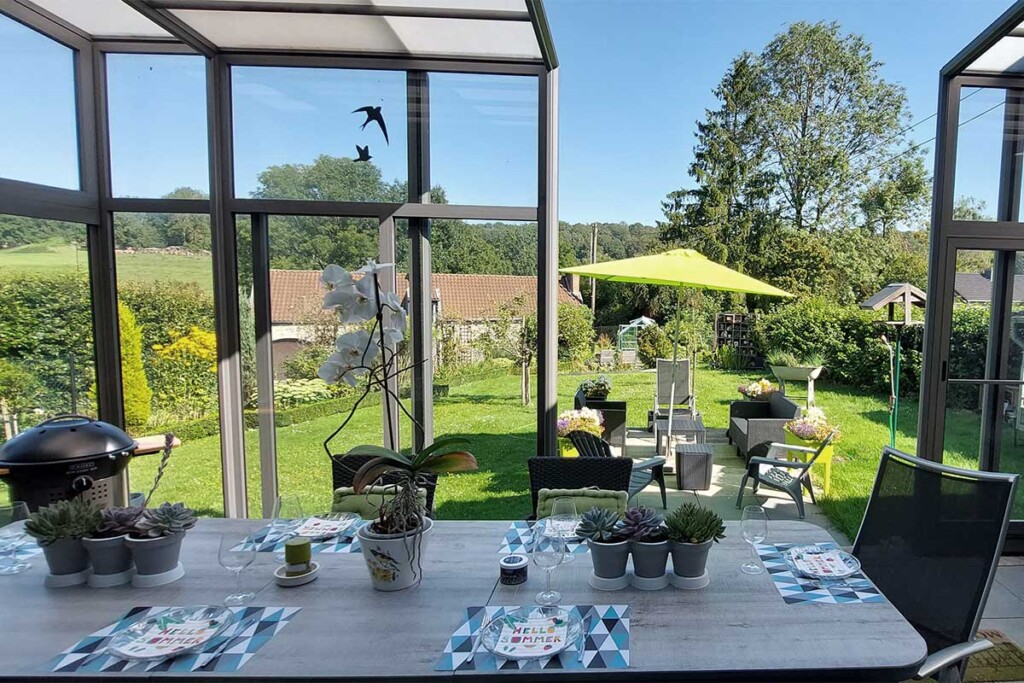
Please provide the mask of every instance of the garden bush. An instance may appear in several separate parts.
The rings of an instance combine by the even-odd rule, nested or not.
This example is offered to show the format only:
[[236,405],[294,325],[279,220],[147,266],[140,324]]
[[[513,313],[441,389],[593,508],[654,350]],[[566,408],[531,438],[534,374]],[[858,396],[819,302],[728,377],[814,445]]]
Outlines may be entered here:
[[654,367],[658,358],[670,357],[672,352],[672,343],[665,331],[659,325],[650,325],[641,329],[637,334],[637,356],[641,363],[648,368]]
[[582,366],[591,355],[594,339],[593,316],[592,312],[588,307],[561,303],[558,307],[558,360],[573,366]]
[[124,414],[126,427],[131,431],[137,431],[144,428],[150,417],[152,394],[143,364],[142,351],[142,332],[130,308],[122,302],[118,302],[118,310]]

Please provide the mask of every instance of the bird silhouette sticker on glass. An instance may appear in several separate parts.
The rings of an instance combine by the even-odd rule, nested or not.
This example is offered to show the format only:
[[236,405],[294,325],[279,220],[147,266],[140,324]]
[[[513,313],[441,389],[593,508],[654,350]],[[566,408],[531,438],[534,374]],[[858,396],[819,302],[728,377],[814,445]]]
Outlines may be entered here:
[[361,112],[366,114],[366,119],[359,128],[362,130],[372,122],[376,122],[379,126],[388,145],[390,144],[384,119],[381,112],[381,107],[369,106],[364,106],[353,111],[352,113],[359,113]]
[[362,146],[356,145],[356,149],[358,154],[358,158],[354,160],[357,162],[369,162],[372,157],[369,153],[369,146]]

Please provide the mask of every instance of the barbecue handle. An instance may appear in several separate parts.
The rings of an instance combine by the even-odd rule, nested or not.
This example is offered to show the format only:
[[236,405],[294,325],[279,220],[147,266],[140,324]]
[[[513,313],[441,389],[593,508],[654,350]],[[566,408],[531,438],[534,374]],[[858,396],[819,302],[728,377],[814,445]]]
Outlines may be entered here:
[[94,418],[85,415],[75,414],[62,414],[41,422],[36,426],[41,426],[70,419],[82,419],[90,421],[95,421]]

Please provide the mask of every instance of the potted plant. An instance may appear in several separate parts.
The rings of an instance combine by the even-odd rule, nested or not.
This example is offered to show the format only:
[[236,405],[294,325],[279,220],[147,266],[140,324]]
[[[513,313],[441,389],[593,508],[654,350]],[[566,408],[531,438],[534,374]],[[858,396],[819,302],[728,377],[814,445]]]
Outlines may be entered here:
[[[827,437],[836,427],[828,421],[823,410],[816,407],[811,407],[805,411],[800,418],[787,422],[784,426],[785,443],[810,448],[816,451]],[[823,489],[827,495],[830,489],[831,466],[834,454],[834,445],[841,435],[837,432],[830,443],[822,450],[815,463],[822,463],[825,471]],[[798,451],[787,451],[786,455],[790,458],[799,458],[805,462],[811,457],[812,453],[802,453]]]
[[602,433],[603,416],[600,411],[588,408],[583,408],[575,410],[567,410],[559,414],[556,423],[556,432],[559,455],[563,457],[578,457],[578,452],[567,437],[569,433],[576,431],[584,431],[600,437]]
[[598,400],[606,400],[612,388],[611,380],[606,375],[601,375],[596,379],[589,379],[584,381],[580,384],[579,388],[587,399]]
[[622,534],[631,541],[634,575],[642,581],[634,583],[635,587],[648,587],[644,579],[655,580],[650,587],[658,589],[667,585],[666,575],[666,568],[670,550],[664,519],[649,507],[630,508],[625,513],[622,524]]
[[341,456],[334,456],[330,444],[351,420],[362,401],[375,391],[381,393],[385,413],[389,418],[400,410],[422,429],[402,403],[394,388],[401,373],[410,369],[398,367],[398,346],[405,336],[406,314],[397,295],[381,290],[380,273],[394,266],[370,261],[353,274],[333,263],[324,269],[320,280],[328,290],[323,299],[324,308],[335,312],[341,325],[369,324],[342,334],[336,341],[336,351],[318,368],[318,376],[330,385],[341,381],[353,387],[362,383],[361,394],[341,424],[323,443],[328,456],[342,464],[347,456],[372,456],[354,475],[352,487],[357,494],[372,486],[381,485],[388,490],[373,522],[359,528],[357,533],[374,588],[387,591],[399,590],[418,584],[422,577],[422,554],[433,525],[425,507],[422,489],[429,484],[429,475],[476,470],[476,458],[464,448],[469,442],[460,438],[439,439],[419,452],[406,455],[391,449],[370,445],[357,446]]
[[582,514],[577,530],[578,536],[586,540],[590,551],[593,565],[592,585],[597,588],[616,589],[626,587],[626,567],[630,550],[629,542],[623,531],[619,513],[613,510],[595,507]]
[[666,517],[667,534],[670,541],[674,576],[695,581],[676,581],[676,586],[699,588],[707,585],[709,579],[706,575],[706,567],[708,554],[712,545],[724,537],[725,528],[721,517],[713,511],[692,502],[687,502],[678,507]]
[[817,354],[799,355],[777,350],[769,354],[767,361],[770,368],[777,379],[783,383],[789,381],[812,382],[819,377],[824,368],[824,360]]
[[762,401],[767,401],[773,393],[779,391],[779,387],[763,377],[761,380],[747,384],[742,384],[738,386],[739,393],[749,400]]
[[52,577],[66,577],[48,581],[48,585],[76,585],[87,580],[83,574],[89,568],[89,559],[81,540],[96,531],[101,523],[100,509],[94,504],[77,498],[72,500],[60,501],[38,509],[25,523],[25,532],[37,540],[42,549]]
[[137,518],[130,534],[126,541],[136,568],[137,574],[132,581],[138,585],[157,585],[165,579],[169,581],[176,580],[184,573],[179,568],[179,560],[181,545],[187,531],[196,524],[195,512],[179,502],[173,504],[166,502],[156,508],[145,508]]
[[[104,587],[126,583],[130,578],[128,574],[132,567],[132,556],[126,542],[128,535],[134,531],[136,523],[143,510],[139,507],[109,507],[100,512],[101,520],[95,531],[81,540],[88,555],[93,569],[93,574],[90,578],[90,584]],[[98,577],[110,577],[105,580]]]

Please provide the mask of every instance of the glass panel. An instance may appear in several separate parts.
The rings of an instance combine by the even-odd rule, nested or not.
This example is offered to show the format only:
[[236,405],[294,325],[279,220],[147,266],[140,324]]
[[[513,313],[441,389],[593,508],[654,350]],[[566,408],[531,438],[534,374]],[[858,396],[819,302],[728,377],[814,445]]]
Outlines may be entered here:
[[[275,387],[275,405],[279,492],[301,495],[304,507],[316,512],[327,504],[324,495],[332,480],[332,469],[322,442],[341,424],[362,392],[342,382],[330,386],[318,378],[317,371],[323,360],[335,350],[334,343],[343,330],[334,316],[322,308],[324,289],[319,280],[324,266],[333,262],[353,272],[377,256],[377,220],[298,216],[271,216],[269,220],[271,333]],[[373,395],[358,408],[352,420],[332,443],[332,453],[343,453],[354,446],[365,443],[382,444],[382,418],[379,396]],[[239,223],[239,255],[251,248],[249,226]],[[250,487],[258,478],[259,458],[250,446],[249,454]],[[249,446],[259,439],[256,430],[247,432]],[[242,328],[255,329],[251,313]],[[260,509],[250,494],[253,510]]]
[[486,205],[533,206],[537,204],[538,124],[538,81],[533,77],[430,73],[431,178],[434,184],[442,188],[449,203]]
[[479,471],[459,476],[459,487],[439,487],[435,508],[438,519],[498,519],[521,518],[530,514],[529,485],[524,460],[535,454],[536,444],[536,226],[532,223],[488,223],[434,220],[432,227],[432,253],[434,268],[430,285],[435,295],[435,436],[465,436],[479,463]]
[[80,186],[77,139],[74,63],[74,51],[0,14],[0,92],[7,94],[0,109],[0,177],[78,190]]
[[993,221],[997,219],[1000,170],[1002,152],[1006,91],[1002,89],[986,88],[963,88],[961,96],[954,189],[954,220]]
[[[295,68],[233,67],[232,73],[235,155],[236,195],[265,198],[384,202],[406,202],[407,155],[406,76],[401,72]],[[361,154],[370,156],[368,162],[357,161]],[[366,112],[354,111],[366,107],[373,108]]]
[[86,254],[87,229],[84,225],[0,215],[0,244],[8,245],[0,251],[0,423],[0,441],[47,418],[63,413],[97,414],[95,395],[94,347],[88,260]]
[[[223,516],[219,417],[212,287],[212,261],[209,253],[191,245],[209,243],[210,224],[208,215],[170,214],[115,214],[115,230],[119,247],[115,256],[117,275],[125,413],[128,431],[135,437],[173,432],[182,442],[172,455],[154,502],[185,500],[202,515]],[[131,490],[148,492],[160,460],[159,454],[134,459],[130,467]]]
[[209,184],[206,108],[206,61],[200,56],[176,55],[110,54],[107,58],[107,69],[113,194],[119,197],[160,197],[191,198],[204,197]]

